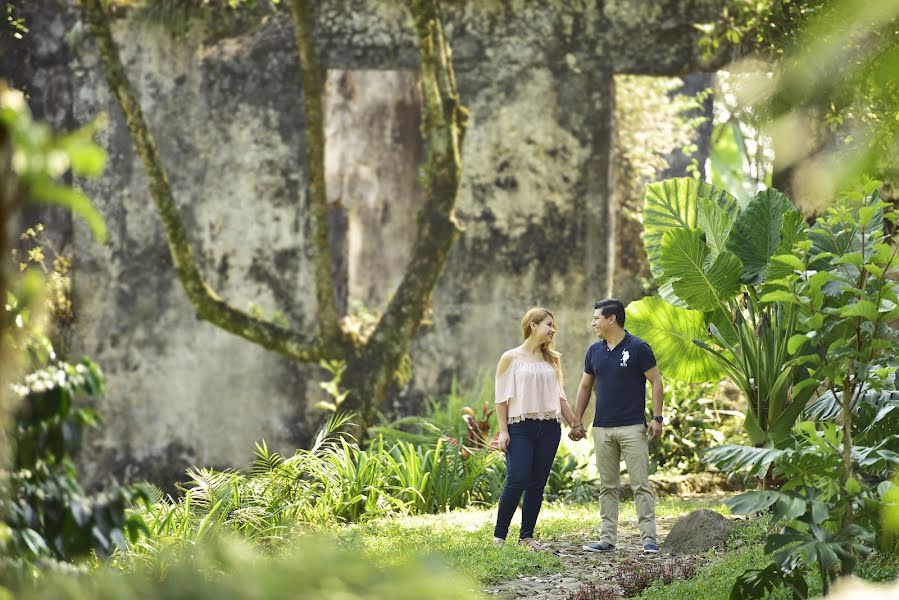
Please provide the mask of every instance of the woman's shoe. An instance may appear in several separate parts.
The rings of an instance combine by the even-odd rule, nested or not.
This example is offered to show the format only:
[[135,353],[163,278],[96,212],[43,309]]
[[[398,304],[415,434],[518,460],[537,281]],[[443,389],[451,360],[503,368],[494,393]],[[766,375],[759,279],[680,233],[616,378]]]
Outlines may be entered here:
[[505,539],[496,537],[494,537],[492,543],[493,547],[502,547],[505,543]]
[[538,551],[544,552],[549,550],[546,546],[538,542],[532,538],[524,538],[519,540],[519,544],[527,547],[533,550]]

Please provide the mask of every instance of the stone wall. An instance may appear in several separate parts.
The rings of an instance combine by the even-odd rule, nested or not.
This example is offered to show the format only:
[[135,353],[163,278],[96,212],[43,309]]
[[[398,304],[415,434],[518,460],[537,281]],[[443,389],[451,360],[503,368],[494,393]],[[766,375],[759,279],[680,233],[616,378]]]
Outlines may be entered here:
[[[573,399],[590,333],[591,302],[606,292],[605,234],[608,223],[614,72],[675,73],[698,65],[691,22],[714,2],[632,1],[534,3],[520,0],[455,3],[447,18],[461,96],[473,115],[463,148],[464,178],[457,211],[466,229],[454,249],[434,297],[432,314],[413,344],[414,379],[407,388],[393,391],[384,408],[409,410],[424,396],[445,393],[455,378],[466,388],[478,387],[503,350],[520,343],[519,317],[532,305],[544,305],[556,311],[569,395]],[[80,182],[109,222],[110,243],[98,247],[81,222],[72,224],[76,313],[71,352],[93,356],[108,377],[104,427],[90,442],[83,464],[89,479],[148,477],[161,482],[177,479],[187,465],[244,466],[252,455],[254,441],[265,438],[272,449],[286,453],[309,438],[321,415],[311,408],[321,398],[321,368],[292,362],[198,321],[176,279],[144,174],[119,111],[106,86],[93,43],[73,12],[64,25],[73,122],[85,123],[104,110],[111,120],[100,141],[109,153],[109,165],[101,180]],[[218,293],[239,307],[254,306],[299,328],[316,326],[305,192],[303,117],[293,33],[285,11],[257,14],[229,25],[199,15],[181,35],[135,11],[121,11],[113,26],[126,65],[156,139],[204,276]],[[321,3],[318,43],[327,72],[327,163],[334,228],[335,264],[342,304],[377,310],[399,282],[414,231],[416,206],[422,196],[417,173],[424,151],[416,132],[420,116],[415,85],[416,49],[404,3],[391,0]]]

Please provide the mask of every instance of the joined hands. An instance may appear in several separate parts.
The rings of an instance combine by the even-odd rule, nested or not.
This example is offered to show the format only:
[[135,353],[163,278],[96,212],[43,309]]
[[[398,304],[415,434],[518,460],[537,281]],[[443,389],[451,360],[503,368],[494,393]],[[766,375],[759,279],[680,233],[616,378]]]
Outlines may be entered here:
[[569,432],[568,437],[573,441],[578,441],[586,437],[586,430],[583,424],[578,424],[573,426]]

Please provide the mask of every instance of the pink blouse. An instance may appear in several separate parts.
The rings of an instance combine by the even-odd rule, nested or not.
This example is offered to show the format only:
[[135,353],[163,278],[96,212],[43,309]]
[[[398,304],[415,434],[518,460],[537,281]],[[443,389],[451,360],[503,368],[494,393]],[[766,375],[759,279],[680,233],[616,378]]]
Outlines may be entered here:
[[553,420],[561,422],[560,399],[568,401],[564,391],[560,386],[556,373],[552,366],[544,360],[533,358],[515,349],[510,351],[513,357],[511,364],[495,381],[495,403],[508,402],[508,423],[516,423],[528,419]]

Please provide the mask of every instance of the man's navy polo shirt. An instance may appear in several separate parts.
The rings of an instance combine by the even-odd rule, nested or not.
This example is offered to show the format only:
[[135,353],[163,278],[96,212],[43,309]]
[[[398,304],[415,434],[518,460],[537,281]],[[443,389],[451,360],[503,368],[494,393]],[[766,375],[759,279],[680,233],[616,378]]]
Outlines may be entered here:
[[625,331],[625,336],[619,344],[610,350],[605,340],[601,340],[591,345],[586,354],[584,371],[595,378],[595,387],[597,400],[594,427],[614,427],[645,423],[645,390],[646,378],[644,373],[656,365],[656,359],[650,346],[641,339]]

